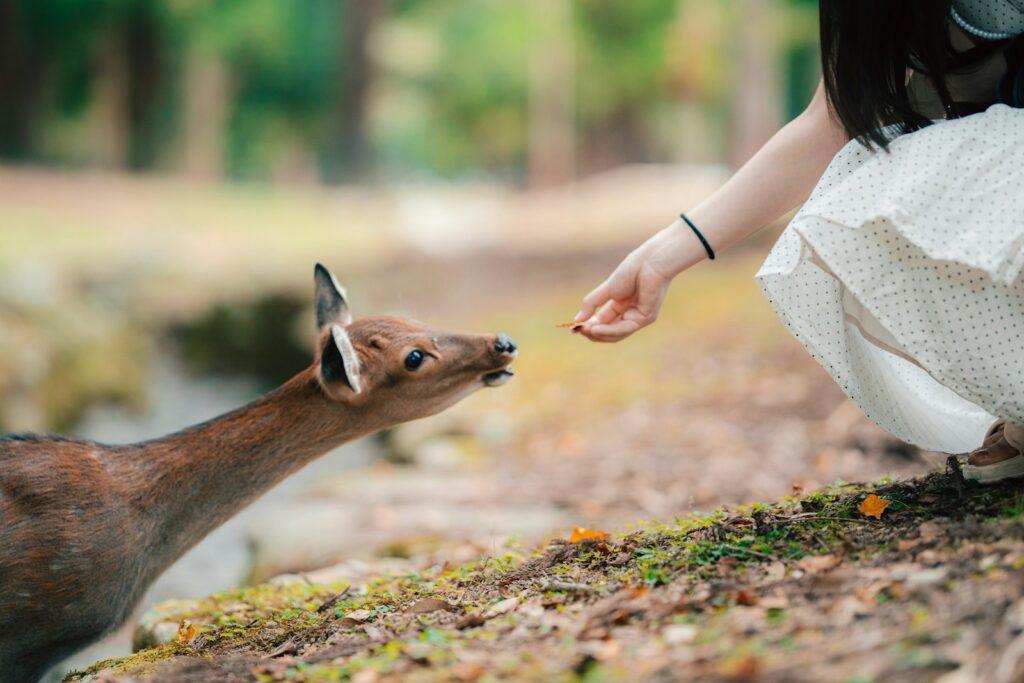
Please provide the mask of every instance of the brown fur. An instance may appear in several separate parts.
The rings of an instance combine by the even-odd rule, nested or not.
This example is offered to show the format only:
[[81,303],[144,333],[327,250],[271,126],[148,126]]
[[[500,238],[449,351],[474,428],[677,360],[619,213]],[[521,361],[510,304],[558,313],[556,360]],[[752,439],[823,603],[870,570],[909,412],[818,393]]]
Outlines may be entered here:
[[[332,343],[329,327],[323,323],[314,364],[274,391],[244,407],[213,420],[152,441],[118,447],[36,435],[0,437],[0,681],[35,681],[48,667],[124,622],[147,587],[177,558],[259,495],[321,454],[341,444],[389,426],[439,412],[485,384],[481,377],[509,365],[515,348],[502,349],[495,335],[461,335],[434,332],[403,319],[365,318],[346,326],[362,367],[362,390],[356,395],[344,381],[328,381],[320,359]],[[402,363],[414,347],[432,355],[422,368],[410,372]]]

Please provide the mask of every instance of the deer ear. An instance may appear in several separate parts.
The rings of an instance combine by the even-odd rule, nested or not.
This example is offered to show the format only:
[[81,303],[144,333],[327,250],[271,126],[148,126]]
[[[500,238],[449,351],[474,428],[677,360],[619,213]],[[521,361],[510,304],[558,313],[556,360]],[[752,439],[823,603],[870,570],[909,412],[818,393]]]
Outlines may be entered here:
[[355,394],[359,394],[361,390],[360,372],[361,368],[359,359],[346,330],[339,325],[335,324],[330,327],[331,334],[327,338],[324,348],[321,354],[320,366],[321,376],[326,386],[330,386],[340,381],[346,383]]
[[318,329],[322,330],[329,325],[339,325],[346,326],[352,322],[352,316],[348,305],[346,292],[330,271],[321,264],[317,263],[314,270],[316,319]]

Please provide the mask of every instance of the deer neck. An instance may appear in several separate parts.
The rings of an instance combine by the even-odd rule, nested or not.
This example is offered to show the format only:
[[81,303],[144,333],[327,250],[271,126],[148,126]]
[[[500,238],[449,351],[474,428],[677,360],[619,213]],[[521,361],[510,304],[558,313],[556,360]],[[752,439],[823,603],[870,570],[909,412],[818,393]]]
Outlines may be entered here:
[[379,428],[359,410],[327,399],[319,385],[311,368],[258,400],[218,418],[127,450],[120,459],[130,501],[140,512],[144,537],[152,540],[151,558],[159,572],[201,539],[270,488],[312,460],[335,447]]

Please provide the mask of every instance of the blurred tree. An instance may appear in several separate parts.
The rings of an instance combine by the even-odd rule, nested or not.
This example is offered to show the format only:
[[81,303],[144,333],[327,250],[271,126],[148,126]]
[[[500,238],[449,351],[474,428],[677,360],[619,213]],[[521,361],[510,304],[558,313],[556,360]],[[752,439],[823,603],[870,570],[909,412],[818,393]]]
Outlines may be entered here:
[[349,180],[361,178],[369,170],[370,162],[369,154],[368,103],[371,85],[375,75],[374,64],[368,49],[376,26],[385,18],[386,0],[353,0],[345,4],[341,19],[342,48],[340,52],[341,59],[339,67],[340,85],[335,107],[337,124],[331,146],[333,151],[328,168],[330,179]]
[[727,160],[732,167],[741,166],[780,128],[782,116],[779,42],[781,30],[777,0],[744,0],[740,3],[733,3],[733,11],[737,12],[736,31],[732,44],[735,51],[734,62],[731,115],[731,127]]
[[528,173],[530,186],[538,187],[555,185],[572,180],[575,172],[575,85],[573,15],[571,0],[530,0],[530,25],[532,37],[529,57],[528,90]]
[[197,176],[332,182],[357,180],[377,171],[390,175],[489,176],[543,186],[629,162],[741,159],[781,121],[803,107],[817,78],[815,0],[527,0],[232,0],[0,0],[0,158],[144,169],[178,170]]
[[678,0],[633,0],[627,3],[610,0],[576,0],[577,94],[581,171],[588,172],[605,169],[625,162],[660,159],[657,142],[648,135],[650,108],[665,97],[667,55],[671,48],[673,20],[678,10]]

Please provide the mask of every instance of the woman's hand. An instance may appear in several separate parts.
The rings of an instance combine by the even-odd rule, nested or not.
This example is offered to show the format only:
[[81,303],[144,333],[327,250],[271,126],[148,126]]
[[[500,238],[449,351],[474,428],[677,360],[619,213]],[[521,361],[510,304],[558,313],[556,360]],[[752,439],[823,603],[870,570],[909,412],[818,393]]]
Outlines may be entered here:
[[[833,157],[847,141],[846,132],[830,113],[823,86],[820,82],[816,93],[805,111],[782,129],[724,185],[687,214],[719,254],[731,245],[781,216],[805,200]],[[661,231],[626,257],[607,280],[585,297],[575,321],[584,323],[580,332],[591,340],[605,342],[619,341],[656,320],[671,280],[681,272],[705,258],[704,248],[681,219]]]
[[653,323],[657,317],[672,279],[694,260],[694,236],[680,227],[681,222],[677,222],[658,233],[627,256],[608,278],[583,299],[580,312],[576,316],[576,322],[584,322],[580,332],[589,339],[600,342],[616,342]]

